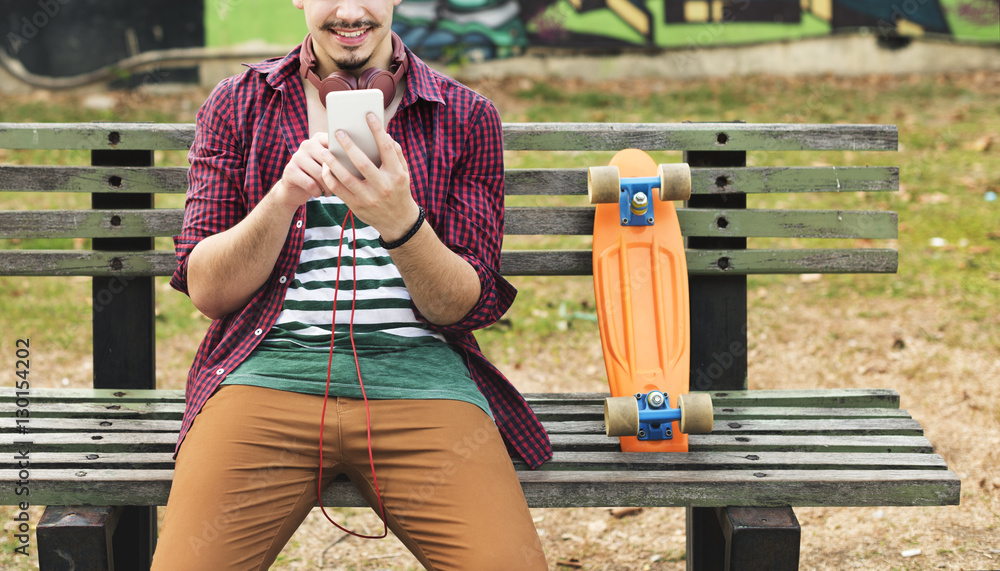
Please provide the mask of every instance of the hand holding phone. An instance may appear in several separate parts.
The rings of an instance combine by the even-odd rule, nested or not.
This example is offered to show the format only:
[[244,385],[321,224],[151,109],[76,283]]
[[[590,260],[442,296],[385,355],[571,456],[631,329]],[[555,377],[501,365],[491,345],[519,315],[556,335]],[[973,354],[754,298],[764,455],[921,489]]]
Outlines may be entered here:
[[366,119],[367,113],[372,112],[384,122],[383,94],[380,90],[373,89],[337,91],[328,94],[326,104],[330,140],[329,149],[342,165],[355,176],[364,179],[334,135],[339,130],[345,131],[351,139],[368,157],[376,167],[381,166],[381,156],[376,142]]

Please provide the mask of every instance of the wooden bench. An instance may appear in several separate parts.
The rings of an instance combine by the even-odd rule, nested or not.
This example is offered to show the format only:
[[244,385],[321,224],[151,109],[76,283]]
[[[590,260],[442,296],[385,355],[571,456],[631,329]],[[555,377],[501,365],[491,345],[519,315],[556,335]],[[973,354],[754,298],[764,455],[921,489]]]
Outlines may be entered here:
[[[897,132],[893,126],[724,124],[506,124],[505,148],[526,151],[615,151],[625,147],[681,151],[692,168],[693,197],[678,214],[688,242],[687,259],[691,283],[692,389],[711,392],[717,417],[712,435],[692,435],[690,454],[623,454],[603,433],[602,394],[531,394],[526,397],[550,433],[556,455],[539,471],[516,462],[527,499],[532,507],[681,506],[688,507],[687,564],[691,569],[796,569],[800,531],[791,506],[958,505],[960,483],[891,390],[802,389],[781,391],[747,390],[747,275],[774,273],[893,273],[898,254],[892,249],[747,249],[747,237],[895,239],[898,225],[893,212],[747,210],[747,193],[819,192],[845,193],[898,190],[898,170],[891,167],[746,167],[747,150],[897,150]],[[0,166],[0,191],[92,192],[92,210],[0,212],[0,239],[92,238],[92,250],[0,250],[0,276],[92,276],[94,297],[94,389],[6,389],[0,393],[4,422],[2,455],[27,453],[31,505],[49,505],[37,528],[39,556],[43,571],[72,559],[78,569],[147,569],[156,536],[156,507],[166,504],[172,475],[172,453],[184,406],[182,391],[155,389],[154,277],[173,273],[173,251],[153,250],[153,237],[177,234],[183,215],[178,209],[153,209],[154,194],[186,192],[185,167],[154,168],[152,150],[184,150],[193,141],[194,127],[188,124],[0,124],[0,149],[90,149],[93,166]],[[508,207],[507,235],[590,235],[594,210],[588,206]],[[503,251],[502,273],[509,276],[586,275],[592,271],[589,249]],[[585,195],[587,165],[566,158],[567,168],[507,170],[507,195]],[[347,482],[333,486],[323,504],[359,507],[363,502]],[[17,471],[4,470],[0,479],[0,502],[18,506]],[[18,409],[30,410],[24,433],[17,433]]]

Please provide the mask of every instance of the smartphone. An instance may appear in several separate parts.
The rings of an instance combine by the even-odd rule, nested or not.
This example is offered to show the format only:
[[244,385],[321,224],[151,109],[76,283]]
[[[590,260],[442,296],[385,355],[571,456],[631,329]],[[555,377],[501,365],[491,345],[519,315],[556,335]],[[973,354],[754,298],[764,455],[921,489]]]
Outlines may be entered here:
[[383,93],[376,89],[365,89],[363,90],[337,91],[328,93],[326,104],[330,142],[329,148],[336,158],[354,175],[363,178],[334,135],[338,129],[345,131],[351,139],[368,157],[377,167],[382,165],[380,153],[366,118],[368,112],[373,112],[384,122]]

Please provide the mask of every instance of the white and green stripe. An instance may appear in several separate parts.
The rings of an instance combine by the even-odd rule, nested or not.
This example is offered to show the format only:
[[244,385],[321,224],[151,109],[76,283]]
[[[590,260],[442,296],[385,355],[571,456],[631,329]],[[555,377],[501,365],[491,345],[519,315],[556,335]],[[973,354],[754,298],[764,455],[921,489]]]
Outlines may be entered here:
[[[391,335],[394,345],[415,346],[430,342],[444,342],[443,338],[417,319],[412,309],[410,297],[399,272],[388,253],[378,245],[378,233],[355,217],[353,225],[349,220],[344,234],[344,245],[340,247],[341,228],[348,211],[346,205],[337,197],[312,198],[306,205],[306,225],[303,249],[295,276],[288,288],[282,310],[266,341],[289,341],[304,347],[329,347],[334,287],[339,288],[336,321],[336,342],[348,338],[352,302],[356,297],[356,308],[353,321],[355,341],[358,346],[385,346],[385,335]],[[339,282],[337,278],[338,250],[341,264]]]

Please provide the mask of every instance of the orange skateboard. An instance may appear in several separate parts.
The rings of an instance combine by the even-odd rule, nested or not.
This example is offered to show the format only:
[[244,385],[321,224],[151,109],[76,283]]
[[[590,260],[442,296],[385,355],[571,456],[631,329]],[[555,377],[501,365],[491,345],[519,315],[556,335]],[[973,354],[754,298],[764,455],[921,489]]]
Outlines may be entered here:
[[[592,204],[596,204],[593,255],[593,270],[598,319],[605,362],[612,396],[604,404],[607,436],[620,436],[623,452],[687,452],[689,434],[710,432],[713,424],[711,397],[703,393],[688,394],[690,358],[688,280],[685,252],[673,200],[685,200],[690,197],[691,182],[688,164],[657,165],[644,151],[629,149],[618,152],[607,167],[591,167],[588,173],[588,193]],[[673,422],[680,423],[674,432]]]

